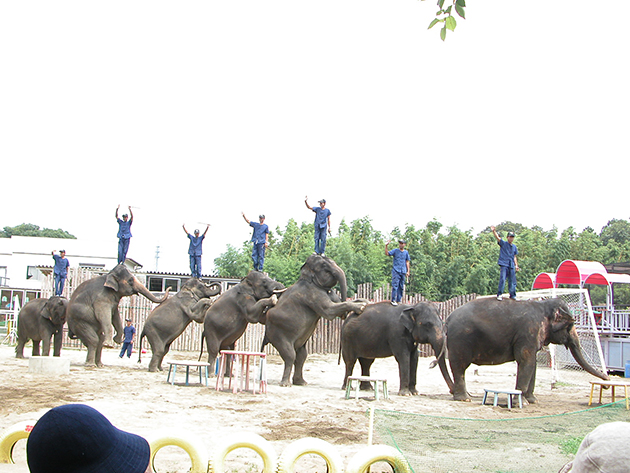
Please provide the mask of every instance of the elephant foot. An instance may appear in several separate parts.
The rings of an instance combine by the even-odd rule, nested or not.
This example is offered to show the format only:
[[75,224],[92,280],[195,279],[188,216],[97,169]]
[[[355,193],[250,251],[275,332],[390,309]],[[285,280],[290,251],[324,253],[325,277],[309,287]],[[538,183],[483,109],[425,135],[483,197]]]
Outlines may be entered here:
[[121,334],[114,336],[114,339],[113,339],[116,344],[121,344],[123,340],[123,338],[122,334]]
[[279,385],[282,387],[290,387],[293,385],[287,380],[282,380]]
[[524,396],[526,401],[530,404],[535,404],[538,402],[536,397],[533,395],[526,396],[528,395]]
[[407,389],[400,389],[398,393],[399,396],[410,396],[412,395],[410,391]]
[[158,372],[158,371],[157,367],[149,367],[148,370],[150,372]]
[[369,382],[361,382],[360,385],[360,390],[365,391],[373,391],[374,389],[371,383]]
[[293,385],[304,386],[309,384],[303,379],[294,379],[293,381]]
[[415,389],[410,389],[410,391],[411,395],[416,396],[420,395],[419,394],[419,392]]
[[467,394],[456,394],[453,396],[455,401],[471,402],[471,400],[470,396],[466,393]]
[[105,341],[104,341],[102,346],[105,348],[114,348],[114,344],[112,339],[110,339]]

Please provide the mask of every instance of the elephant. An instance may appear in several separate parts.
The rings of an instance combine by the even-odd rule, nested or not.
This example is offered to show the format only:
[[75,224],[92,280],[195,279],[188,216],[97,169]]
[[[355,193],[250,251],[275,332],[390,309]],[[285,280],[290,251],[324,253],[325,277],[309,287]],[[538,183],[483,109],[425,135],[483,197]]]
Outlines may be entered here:
[[609,379],[607,375],[589,364],[582,353],[577,331],[567,304],[562,299],[556,298],[539,301],[523,301],[511,300],[499,301],[494,298],[482,298],[467,303],[452,312],[446,320],[447,334],[447,350],[454,383],[454,400],[471,401],[466,389],[465,372],[470,364],[483,365],[493,365],[516,361],[517,367],[516,387],[530,404],[537,402],[534,392],[536,373],[536,353],[549,343],[566,345],[579,365],[590,374],[605,380]]
[[[72,295],[67,308],[67,319],[70,338],[79,338],[87,348],[86,365],[103,366],[101,356],[103,347],[113,347],[114,342],[118,343],[122,342],[123,332],[122,323],[118,309],[120,299],[125,296],[130,296],[138,293],[155,303],[162,303],[168,299],[170,287],[162,298],[157,298],[134,276],[130,272],[124,264],[119,264],[105,275],[96,277],[84,282],[76,288]],[[112,325],[116,332],[114,337]]]
[[285,290],[285,286],[261,272],[253,270],[249,272],[247,276],[238,284],[221,295],[207,311],[205,315],[201,347],[203,352],[203,342],[205,338],[208,352],[208,363],[214,364],[219,351],[223,349],[233,349],[235,343],[244,333],[249,323],[265,323],[265,311],[277,303],[279,295]]
[[[331,320],[337,317],[344,317],[350,312],[361,314],[367,305],[367,300],[346,301],[347,291],[345,272],[331,259],[322,255],[312,254],[302,266],[299,280],[286,290],[276,305],[268,310],[266,317],[266,329],[262,349],[269,342],[277,349],[284,362],[284,370],[280,386],[290,386],[291,371],[294,367],[293,385],[306,385],[303,375],[303,366],[307,356],[306,343],[313,333],[321,317]],[[341,302],[336,302],[330,291],[339,282]]]
[[[342,354],[346,367],[342,389],[346,388],[348,377],[352,375],[355,362],[359,360],[362,376],[369,376],[371,366],[376,358],[385,358],[393,355],[398,363],[400,380],[399,395],[406,396],[419,394],[416,388],[418,357],[417,345],[427,343],[431,345],[436,355],[442,374],[451,393],[453,389],[453,384],[445,361],[446,335],[443,322],[440,317],[435,303],[421,302],[413,306],[407,305],[394,306],[389,302],[379,302],[368,306],[361,315],[350,314],[344,322],[342,330]],[[371,389],[370,382],[361,382],[361,389]],[[435,360],[431,367],[435,366]]]
[[198,278],[191,278],[186,281],[177,294],[155,308],[150,314],[145,322],[139,341],[139,354],[138,363],[141,363],[142,345],[143,338],[146,337],[152,348],[152,356],[149,366],[149,372],[161,371],[163,358],[168,352],[171,344],[186,328],[193,321],[202,324],[207,310],[212,305],[213,300],[208,298],[221,294],[221,283],[206,284]]
[[69,302],[65,297],[55,296],[48,298],[37,298],[24,305],[18,316],[18,337],[16,349],[16,358],[23,358],[24,345],[28,340],[32,340],[32,356],[40,356],[40,342],[42,342],[42,356],[49,356],[52,337],[53,341],[53,356],[60,356],[62,344],[63,328],[66,321],[66,310]]

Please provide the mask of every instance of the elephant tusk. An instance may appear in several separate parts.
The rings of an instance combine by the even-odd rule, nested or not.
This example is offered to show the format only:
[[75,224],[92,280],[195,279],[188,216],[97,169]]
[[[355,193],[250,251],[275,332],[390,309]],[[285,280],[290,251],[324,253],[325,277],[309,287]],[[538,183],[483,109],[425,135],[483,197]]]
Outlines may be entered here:
[[285,292],[288,288],[283,288],[285,289],[281,289],[273,290],[274,295],[275,294],[281,294]]

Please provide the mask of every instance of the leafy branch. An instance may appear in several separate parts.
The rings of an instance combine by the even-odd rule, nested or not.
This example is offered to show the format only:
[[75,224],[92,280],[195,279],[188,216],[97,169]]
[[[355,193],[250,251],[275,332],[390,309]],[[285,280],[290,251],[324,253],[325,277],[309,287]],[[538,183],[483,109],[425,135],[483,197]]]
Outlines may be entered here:
[[440,30],[440,38],[444,41],[446,37],[447,30],[454,31],[457,25],[457,22],[452,12],[454,6],[456,12],[461,18],[465,19],[465,6],[466,8],[465,0],[453,0],[453,4],[445,8],[444,7],[445,0],[438,0],[437,4],[440,10],[436,14],[436,18],[432,20],[428,28],[430,29],[439,23],[444,24]]

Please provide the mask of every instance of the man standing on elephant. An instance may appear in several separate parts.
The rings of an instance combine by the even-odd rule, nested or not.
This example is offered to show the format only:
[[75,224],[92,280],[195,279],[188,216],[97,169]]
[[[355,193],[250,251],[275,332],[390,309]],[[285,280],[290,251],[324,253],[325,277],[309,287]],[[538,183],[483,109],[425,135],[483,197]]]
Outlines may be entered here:
[[389,251],[388,246],[391,241],[390,239],[385,246],[385,255],[393,257],[392,275],[392,279],[391,283],[392,287],[391,304],[395,306],[402,301],[402,297],[404,290],[405,281],[410,273],[410,257],[408,252],[405,248],[405,241],[401,239],[398,239],[399,247]]
[[202,244],[209,228],[208,224],[202,236],[199,230],[195,228],[194,236],[187,231],[184,224],[182,227],[190,241],[188,253],[190,261],[190,267],[193,278],[201,278],[201,266]]
[[518,251],[516,245],[512,244],[516,235],[512,232],[508,232],[507,241],[503,240],[498,234],[495,227],[493,225],[491,229],[500,247],[500,251],[499,255],[498,264],[500,268],[500,276],[497,296],[497,300],[503,300],[502,296],[506,280],[507,278],[509,293],[511,299],[516,299],[516,276],[515,272],[520,270],[517,260]]
[[119,226],[117,237],[119,238],[118,251],[118,264],[124,263],[129,246],[131,236],[130,228],[133,221],[133,214],[130,207],[128,207],[130,215],[124,214],[120,220],[118,213],[120,206],[119,204],[116,210],[116,219]]
[[316,213],[314,225],[315,229],[314,237],[315,243],[315,254],[324,255],[325,251],[327,233],[331,233],[330,226],[330,219],[331,211],[325,207],[326,203],[325,199],[319,200],[319,207],[311,207],[308,203],[308,197],[305,197],[305,201],[306,207]]
[[60,250],[60,254],[58,256],[53,250],[52,255],[55,262],[54,267],[54,296],[62,296],[63,291],[66,278],[67,278],[67,271],[69,267],[69,261],[65,257],[65,250]]
[[268,246],[268,239],[269,231],[268,226],[264,224],[265,216],[261,214],[259,217],[259,223],[248,220],[242,211],[242,215],[245,221],[254,229],[251,240],[253,243],[252,256],[251,254],[254,270],[263,271],[264,260],[265,256],[265,251]]
[[123,330],[124,334],[124,338],[121,351],[119,357],[122,359],[126,351],[127,357],[130,358],[132,352],[133,344],[136,332],[135,328],[132,324],[132,319],[126,319],[126,325]]

